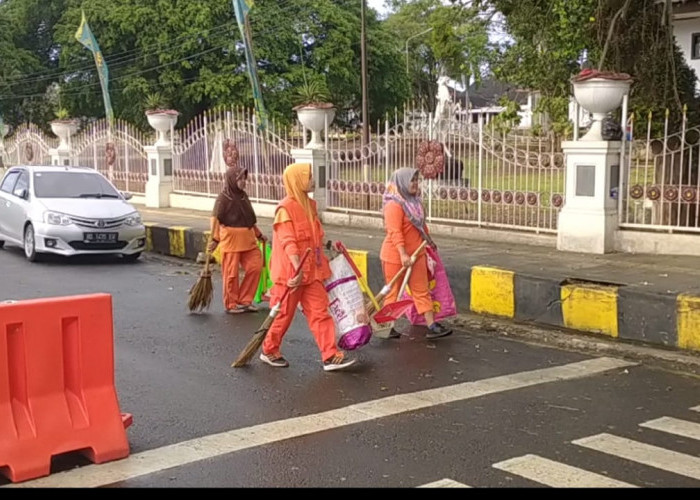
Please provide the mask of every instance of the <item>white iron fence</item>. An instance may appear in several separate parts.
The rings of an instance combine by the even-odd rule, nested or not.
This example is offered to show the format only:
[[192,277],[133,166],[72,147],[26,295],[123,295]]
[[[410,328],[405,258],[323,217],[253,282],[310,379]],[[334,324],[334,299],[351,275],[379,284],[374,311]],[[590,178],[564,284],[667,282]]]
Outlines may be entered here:
[[[249,171],[247,191],[252,201],[275,202],[284,198],[281,175],[287,165],[295,161],[289,152],[295,147],[303,147],[302,136],[283,129],[277,134],[278,127],[272,122],[264,132],[259,129],[254,113],[246,109],[235,108],[209,111],[191,121],[188,125],[176,132],[173,144],[173,175],[175,192],[216,197],[223,188],[224,175],[231,154],[237,154],[239,165]],[[234,145],[236,150],[229,148],[229,144]]]
[[[325,138],[327,158],[327,202],[329,210],[380,215],[385,185],[396,168],[417,165],[419,156],[438,153],[444,155],[444,171],[438,178],[421,183],[428,220],[454,224],[548,233],[556,233],[558,213],[564,202],[565,159],[558,142],[552,138],[539,138],[499,132],[493,123],[470,123],[454,118],[435,121],[431,115],[406,109],[378,124],[368,144],[362,144],[359,134],[339,133],[327,127]],[[237,153],[239,164],[249,171],[248,192],[253,200],[274,203],[284,196],[281,174],[285,166],[295,161],[290,152],[305,145],[304,131],[271,125],[261,131],[250,109],[233,108],[208,111],[174,132],[172,143],[174,192],[214,197],[223,189],[223,177],[232,155]],[[700,233],[700,127],[688,127],[685,117],[678,131],[672,131],[666,112],[662,134],[653,134],[654,116],[641,120],[630,116],[624,142],[620,206],[620,226],[624,228]],[[146,146],[154,142],[154,134],[146,134],[119,120],[111,131],[104,119],[89,124],[70,140],[73,163],[97,168],[122,190],[144,195],[148,174]],[[50,164],[50,149],[58,147],[59,140],[31,124],[21,126],[2,141],[2,163],[6,166],[21,164]],[[437,142],[442,146],[431,153],[430,147]]]
[[148,177],[148,164],[145,146],[153,143],[153,136],[144,134],[131,125],[122,121],[117,121],[110,132],[107,120],[99,120],[89,125],[72,138],[73,157],[76,165],[95,168],[109,179],[119,190],[141,195],[145,194],[145,188]]
[[623,195],[620,214],[620,225],[627,228],[664,230],[670,232],[700,232],[700,180],[698,174],[700,151],[700,127],[687,128],[687,121],[684,115],[680,131],[675,133],[669,132],[669,113],[665,113],[664,130],[661,138],[652,138],[653,115],[649,114],[645,122],[638,123],[633,114],[628,122],[628,133],[630,140],[626,143],[625,160],[626,181],[623,185]]
[[[506,134],[497,130],[493,124],[463,122],[455,118],[434,122],[431,116],[425,117],[405,109],[402,118],[395,116],[393,124],[386,120],[383,134],[373,137],[368,144],[362,145],[359,138],[344,141],[328,130],[326,140],[329,158],[328,205],[331,210],[379,215],[384,187],[395,169],[406,166],[416,167],[419,155],[444,154],[444,171],[438,178],[422,182],[423,196],[428,220],[448,223],[524,230],[545,233],[556,232],[558,211],[563,204],[565,161],[558,142],[554,140]],[[431,153],[428,149],[437,141],[443,146]]]
[[50,157],[49,150],[58,146],[59,139],[45,135],[36,125],[30,124],[25,124],[18,127],[11,137],[4,139],[4,146],[3,165],[8,166],[23,164],[28,165],[35,165],[50,164]]

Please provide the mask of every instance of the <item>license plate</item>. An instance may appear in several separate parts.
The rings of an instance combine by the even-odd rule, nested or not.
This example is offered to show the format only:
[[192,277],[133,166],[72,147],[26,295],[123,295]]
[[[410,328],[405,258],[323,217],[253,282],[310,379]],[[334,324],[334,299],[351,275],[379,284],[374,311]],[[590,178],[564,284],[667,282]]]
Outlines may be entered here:
[[114,232],[103,232],[99,233],[84,233],[84,241],[87,243],[113,243],[117,241],[118,233]]

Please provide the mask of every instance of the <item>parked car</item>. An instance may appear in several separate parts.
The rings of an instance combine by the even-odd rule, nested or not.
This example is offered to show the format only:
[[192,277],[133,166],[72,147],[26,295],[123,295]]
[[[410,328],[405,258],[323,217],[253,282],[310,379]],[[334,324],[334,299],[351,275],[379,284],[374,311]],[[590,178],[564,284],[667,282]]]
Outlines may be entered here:
[[6,243],[23,247],[26,258],[34,262],[40,254],[49,253],[67,256],[94,254],[117,254],[130,261],[136,261],[146,248],[146,232],[139,213],[133,205],[128,202],[130,194],[120,192],[107,178],[92,168],[64,166],[17,166],[8,168],[0,183],[0,249]]

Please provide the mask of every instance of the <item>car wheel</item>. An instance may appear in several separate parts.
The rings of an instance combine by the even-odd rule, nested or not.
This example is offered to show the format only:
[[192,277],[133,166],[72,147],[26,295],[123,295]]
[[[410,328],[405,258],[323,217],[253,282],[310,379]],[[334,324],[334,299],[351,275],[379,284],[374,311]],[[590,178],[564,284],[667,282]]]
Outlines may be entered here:
[[4,246],[5,242],[2,240],[0,240],[0,248],[1,250]]
[[136,262],[139,258],[141,254],[141,252],[136,252],[138,253],[130,254],[125,254],[121,257],[127,262]]
[[30,224],[25,228],[24,237],[24,249],[25,257],[31,262],[35,262],[37,259],[37,253],[35,247],[35,233],[32,225]]

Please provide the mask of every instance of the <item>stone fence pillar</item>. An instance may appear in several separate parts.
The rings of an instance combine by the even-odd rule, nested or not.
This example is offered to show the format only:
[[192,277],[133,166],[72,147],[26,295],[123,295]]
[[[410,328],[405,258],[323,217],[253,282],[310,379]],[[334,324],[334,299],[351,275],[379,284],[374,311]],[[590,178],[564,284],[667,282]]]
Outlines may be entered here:
[[157,141],[152,145],[144,148],[147,154],[148,166],[148,179],[146,185],[146,206],[152,208],[164,208],[170,206],[170,195],[173,191],[173,168],[172,145],[172,131],[178,117],[178,112],[173,110],[164,110],[166,111],[150,112],[146,113],[149,123],[158,133]]
[[325,211],[327,207],[327,168],[326,159],[327,157],[325,149],[294,149],[290,152],[296,163],[306,163],[311,164],[312,168],[313,176],[315,180],[315,189],[312,198],[316,201],[319,214]]
[[618,202],[620,179],[620,163],[621,141],[583,141],[563,141],[562,147],[566,156],[566,173],[565,204],[559,213],[558,226],[557,248],[561,250],[588,253],[602,254],[613,251],[615,234],[618,227]]

